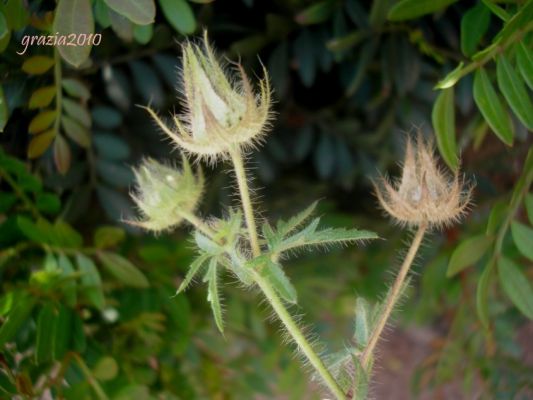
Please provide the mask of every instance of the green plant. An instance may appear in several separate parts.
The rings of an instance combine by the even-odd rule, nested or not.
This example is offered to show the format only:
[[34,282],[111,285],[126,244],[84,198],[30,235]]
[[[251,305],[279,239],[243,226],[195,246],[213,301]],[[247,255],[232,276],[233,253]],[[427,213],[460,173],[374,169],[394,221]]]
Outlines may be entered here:
[[[227,76],[216,57],[205,34],[203,47],[189,43],[183,44],[182,55],[183,70],[180,75],[180,84],[184,89],[183,102],[184,114],[173,117],[177,132],[169,128],[150,107],[146,109],[164,132],[184,151],[212,163],[229,158],[232,163],[241,203],[239,208],[230,210],[227,218],[206,222],[192,213],[200,199],[202,178],[195,179],[186,158],[182,163],[183,173],[148,160],[137,171],[137,192],[133,198],[147,220],[133,223],[156,232],[185,220],[195,228],[194,238],[198,254],[177,292],[185,289],[201,273],[208,287],[208,297],[218,329],[224,333],[219,284],[220,269],[227,269],[246,287],[258,287],[285,328],[287,335],[314,370],[324,386],[338,399],[365,398],[376,345],[387,322],[404,289],[409,270],[424,236],[429,228],[453,223],[463,215],[470,201],[471,189],[465,191],[457,173],[452,180],[439,170],[429,145],[420,136],[415,147],[408,138],[401,182],[395,188],[385,180],[376,186],[378,197],[384,209],[400,223],[417,227],[417,231],[397,277],[385,300],[371,310],[360,301],[356,325],[356,347],[349,349],[333,374],[316,350],[317,344],[312,344],[285,304],[297,304],[297,293],[283,270],[281,262],[291,252],[319,246],[325,247],[378,238],[374,233],[355,229],[334,228],[318,229],[320,218],[310,219],[317,203],[286,221],[278,221],[274,228],[268,221],[263,222],[259,236],[244,163],[247,148],[255,145],[263,133],[269,120],[270,90],[267,77],[260,81],[260,93],[255,95],[242,67],[236,64],[241,81]],[[350,357],[352,366],[346,364],[346,357]]]

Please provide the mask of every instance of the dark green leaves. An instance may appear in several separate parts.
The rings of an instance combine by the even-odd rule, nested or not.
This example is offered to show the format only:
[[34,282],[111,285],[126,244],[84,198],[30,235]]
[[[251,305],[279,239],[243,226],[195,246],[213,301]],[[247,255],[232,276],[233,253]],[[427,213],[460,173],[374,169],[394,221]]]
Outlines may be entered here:
[[4,128],[7,123],[8,118],[9,116],[9,112],[3,89],[1,85],[0,86],[0,133],[3,132]]
[[493,241],[493,238],[483,235],[478,235],[464,240],[454,251],[451,257],[446,274],[448,278],[451,277],[458,273],[467,267],[474,264],[482,258],[489,248]]
[[455,120],[454,97],[454,91],[452,87],[441,91],[434,105],[432,113],[432,121],[437,141],[438,148],[443,158],[451,169],[455,171],[458,167],[457,146],[455,136]]
[[123,283],[128,286],[139,288],[146,288],[150,285],[144,274],[127,259],[116,253],[102,252],[98,252],[97,255],[104,266],[113,276]]
[[501,284],[505,292],[514,304],[524,315],[533,320],[533,290],[527,278],[520,270],[517,265],[513,263],[509,258],[501,257],[498,263],[498,271]]
[[50,303],[46,303],[41,309],[38,316],[37,321],[36,346],[35,351],[35,359],[38,364],[53,360],[55,353],[55,345],[56,325],[58,317],[58,313],[54,306]]
[[154,22],[156,12],[155,7],[154,0],[105,0],[105,3],[113,10],[129,19],[132,22],[139,25],[146,25]]
[[497,60],[497,77],[498,85],[505,98],[513,111],[520,120],[528,129],[533,130],[533,105],[528,94],[524,83],[520,76],[513,67],[505,55],[501,54]]
[[481,39],[488,29],[490,21],[490,11],[482,2],[478,2],[477,5],[469,9],[464,15],[461,20],[461,49],[464,55],[469,56],[474,54]]
[[517,247],[523,256],[527,257],[529,260],[533,261],[533,229],[527,226],[516,221],[511,223],[511,230],[513,239]]
[[389,12],[388,19],[394,21],[413,19],[417,17],[442,10],[451,4],[455,3],[458,0],[401,0],[393,6]]
[[103,292],[102,284],[100,275],[93,261],[89,258],[81,254],[77,254],[76,260],[80,275],[81,286],[81,290],[84,296],[88,301],[91,304],[98,309],[102,310],[105,304],[105,300]]
[[196,29],[196,21],[191,8],[186,0],[159,0],[160,6],[165,17],[172,27],[180,33],[185,35],[193,33]]
[[528,85],[530,89],[533,89],[533,52],[526,47],[524,43],[519,43],[517,46],[517,61],[518,67],[521,73],[523,78]]
[[35,304],[35,299],[26,296],[22,296],[18,298],[17,304],[13,307],[0,328],[0,348],[3,348],[4,344],[12,339],[17,333],[19,329],[29,316]]
[[474,78],[474,99],[483,116],[491,128],[502,141],[509,146],[513,144],[514,133],[514,129],[509,116],[506,111],[491,82],[486,71],[482,67],[476,71]]
[[[53,32],[57,32],[58,35],[63,35],[67,36],[71,34],[82,35],[89,35],[94,33],[94,23],[91,4],[90,0],[59,0],[55,13],[53,28]],[[92,45],[90,44],[72,46],[62,45],[57,46],[58,51],[64,59],[75,67],[79,67],[89,56]]]

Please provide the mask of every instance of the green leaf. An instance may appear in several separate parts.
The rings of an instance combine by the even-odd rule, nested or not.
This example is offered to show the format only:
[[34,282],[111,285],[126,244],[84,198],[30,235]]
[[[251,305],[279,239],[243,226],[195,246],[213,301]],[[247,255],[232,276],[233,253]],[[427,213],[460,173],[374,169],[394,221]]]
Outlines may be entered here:
[[85,148],[89,148],[91,143],[90,135],[88,129],[73,119],[68,116],[63,115],[61,119],[61,123],[66,135],[81,147]]
[[54,350],[54,359],[62,359],[70,348],[71,339],[72,323],[72,311],[64,305],[60,304],[56,321],[56,325],[54,342],[53,346]]
[[204,264],[210,257],[209,255],[204,253],[199,256],[192,262],[186,275],[184,279],[181,283],[176,293],[176,295],[180,293],[186,289],[197,274],[200,273],[201,269]]
[[58,258],[58,266],[65,283],[62,283],[62,290],[64,294],[66,303],[70,307],[74,307],[77,302],[77,293],[76,282],[74,279],[75,275],[75,271],[73,266],[69,258],[65,254],[60,254]]
[[191,8],[185,0],[159,0],[159,4],[166,19],[175,30],[182,34],[186,35],[194,33],[196,30],[196,20]]
[[337,5],[334,1],[328,0],[324,0],[315,3],[311,5],[304,10],[298,13],[295,17],[295,21],[301,25],[309,25],[321,23],[325,21],[330,18]]
[[289,219],[287,222],[280,220],[277,223],[277,230],[279,234],[283,237],[290,233],[308,219],[312,215],[316,208],[318,201],[315,201],[305,209]]
[[54,59],[50,57],[46,56],[33,56],[24,61],[22,66],[22,70],[27,73],[33,75],[38,75],[46,73],[54,64]]
[[481,259],[490,247],[494,239],[485,235],[479,235],[467,239],[461,242],[454,251],[451,256],[446,275],[448,277],[452,277],[467,267],[474,264]]
[[101,226],[95,231],[93,240],[95,247],[100,248],[107,248],[115,246],[119,243],[124,240],[125,236],[125,231],[121,228],[113,226]]
[[5,17],[3,13],[1,11],[0,13],[0,40],[5,39],[9,34],[9,28]]
[[57,110],[45,110],[36,115],[30,122],[28,130],[30,134],[34,134],[39,133],[45,130],[51,126],[54,122],[56,118],[57,114]]
[[32,241],[39,243],[50,243],[50,240],[53,235],[53,227],[49,224],[36,224],[28,218],[24,216],[17,216],[17,225],[19,229],[26,237]]
[[61,202],[58,196],[52,193],[40,193],[36,195],[35,205],[38,210],[44,213],[49,214],[55,214],[59,212],[61,208]]
[[510,19],[510,15],[501,7],[493,2],[493,0],[481,0],[484,5],[495,15],[503,21],[507,21]]
[[[90,0],[59,0],[55,13],[53,27],[53,32],[57,32],[57,36],[75,34],[78,39],[83,35],[89,35],[94,34],[94,23],[91,2]],[[72,46],[62,44],[57,46],[58,51],[64,60],[76,67],[78,67],[87,60],[91,52],[92,44],[87,44]]]
[[355,342],[360,349],[364,349],[366,347],[369,337],[370,332],[369,321],[369,306],[366,300],[361,297],[356,298],[355,319],[355,325],[354,336]]
[[118,375],[119,369],[117,362],[114,358],[108,356],[104,356],[97,362],[93,369],[93,376],[100,381],[108,381],[112,380]]
[[9,341],[13,339],[18,332],[19,329],[29,316],[35,304],[36,300],[34,297],[20,296],[16,305],[12,309],[0,327],[0,349]]
[[218,255],[224,252],[224,248],[223,248],[213,241],[205,236],[199,231],[194,231],[194,238],[196,243],[199,248],[210,255]]
[[80,273],[81,289],[83,294],[92,305],[98,309],[102,310],[105,305],[105,299],[100,274],[93,261],[89,258],[79,253],[76,256],[76,262]]
[[146,25],[154,22],[156,12],[154,0],[104,0],[108,7],[127,18],[132,22],[139,25]]
[[106,252],[98,252],[97,255],[104,266],[113,276],[123,283],[128,286],[139,288],[145,288],[149,287],[149,282],[143,273],[128,260],[118,254]]
[[60,174],[65,175],[68,171],[70,167],[71,161],[71,153],[70,148],[65,138],[61,135],[57,135],[55,138],[53,151],[54,157],[54,162],[57,169]]
[[54,85],[40,88],[33,92],[29,100],[28,107],[30,109],[44,108],[50,105],[56,94],[56,89]]
[[77,313],[73,313],[72,328],[72,347],[74,351],[81,353],[85,352],[86,346],[86,338],[85,333],[83,327],[83,322],[80,317]]
[[130,154],[130,149],[127,143],[121,138],[115,135],[110,134],[106,133],[98,133],[93,135],[93,144],[97,151],[99,156],[105,159],[110,160],[122,161],[128,158]]
[[516,221],[511,222],[511,229],[513,240],[521,254],[533,262],[533,229],[523,224]]
[[530,224],[533,225],[533,194],[529,193],[528,192],[525,196],[524,200],[527,213],[529,221]]
[[359,358],[355,356],[352,356],[353,362],[355,366],[355,378],[353,382],[354,386],[353,390],[355,390],[356,396],[353,400],[366,400],[368,393],[370,381],[368,373],[365,368],[361,364],[361,362]]
[[9,0],[0,2],[0,8],[1,12],[5,15],[8,27],[11,30],[17,31],[25,28],[28,23],[29,15],[28,11],[26,8],[26,3],[22,0]]
[[450,5],[456,2],[458,0],[401,0],[391,8],[388,14],[388,19],[392,21],[399,21],[413,19],[428,14],[443,10]]
[[72,97],[79,98],[85,101],[90,98],[90,92],[86,85],[80,81],[76,79],[72,78],[67,78],[62,80],[61,84],[65,92]]
[[514,130],[512,123],[509,116],[503,106],[485,70],[481,68],[476,71],[474,78],[474,98],[476,103],[479,108],[481,113],[491,128],[500,139],[506,144],[510,146],[513,144]]
[[517,46],[517,64],[520,71],[525,82],[528,84],[529,88],[533,90],[533,52],[527,48],[524,42],[519,42]]
[[149,24],[147,25],[138,25],[134,27],[133,35],[136,41],[140,44],[141,44],[145,45],[149,43],[153,36],[153,24]]
[[68,98],[63,98],[63,107],[67,114],[86,128],[90,128],[92,120],[90,114],[85,106],[79,103]]
[[293,304],[297,304],[297,294],[296,290],[284,272],[280,264],[276,262],[273,262],[270,258],[266,257],[266,259],[260,272],[262,276],[266,278],[271,284],[278,294],[286,301]]
[[492,277],[492,272],[494,264],[492,260],[484,269],[479,279],[476,292],[476,308],[479,319],[483,326],[487,331],[489,328],[488,298],[489,285]]
[[461,19],[461,49],[464,55],[468,57],[474,54],[480,41],[488,29],[490,21],[490,11],[482,2],[478,2],[475,6],[471,8],[465,13]]
[[45,303],[40,312],[37,321],[36,335],[35,356],[36,363],[39,364],[53,360],[55,355],[55,344],[56,326],[58,315],[52,303]]
[[92,116],[95,124],[105,129],[114,129],[119,127],[122,123],[122,114],[114,108],[106,106],[97,106],[92,109]]
[[208,295],[207,299],[209,303],[210,302],[213,314],[217,327],[222,334],[224,333],[224,328],[223,324],[222,313],[219,295],[218,291],[217,276],[217,261],[214,256],[210,261],[208,271],[203,281],[208,281]]
[[517,308],[527,317],[533,321],[533,289],[528,279],[514,262],[505,257],[500,257],[498,264],[498,269],[500,282],[506,294]]
[[73,227],[63,220],[59,219],[55,223],[53,227],[55,244],[62,247],[73,248],[80,248],[83,244],[83,239],[80,233],[73,228]]
[[460,79],[462,77],[464,64],[463,62],[460,62],[458,66],[452,71],[446,75],[446,77],[440,81],[439,81],[435,87],[435,89],[445,89],[450,88],[456,84]]
[[497,80],[500,89],[508,103],[518,118],[528,129],[533,130],[533,105],[528,94],[524,83],[519,75],[512,66],[504,54],[501,54],[497,60]]
[[1,84],[0,87],[0,132],[3,132],[4,129],[9,117],[9,112],[7,103],[2,86]]
[[454,97],[454,91],[452,87],[441,91],[435,102],[432,113],[432,119],[433,127],[437,139],[437,143],[440,153],[447,164],[453,171],[456,171],[458,167],[457,146],[455,136],[455,120]]

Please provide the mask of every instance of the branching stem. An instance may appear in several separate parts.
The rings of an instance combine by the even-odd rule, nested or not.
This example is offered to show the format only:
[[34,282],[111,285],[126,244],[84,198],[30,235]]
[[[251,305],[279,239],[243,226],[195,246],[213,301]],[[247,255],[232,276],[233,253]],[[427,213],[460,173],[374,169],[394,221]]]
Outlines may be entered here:
[[[268,280],[261,276],[258,272],[254,271],[253,276],[255,281],[263,293],[292,338],[303,353],[320,376],[329,389],[338,400],[345,400],[346,397],[341,388],[336,381],[306,338],[292,317]],[[231,157],[234,168],[248,230],[250,243],[252,250],[253,256],[257,257],[261,255],[256,225],[248,187],[246,174],[242,157],[241,151],[237,149],[231,152]]]
[[401,290],[411,266],[417,253],[427,229],[427,224],[423,223],[419,227],[413,239],[410,247],[404,259],[399,272],[390,291],[387,300],[386,298],[385,308],[375,328],[372,333],[367,346],[361,356],[361,364],[365,370],[367,370],[377,344],[385,326],[400,296]]

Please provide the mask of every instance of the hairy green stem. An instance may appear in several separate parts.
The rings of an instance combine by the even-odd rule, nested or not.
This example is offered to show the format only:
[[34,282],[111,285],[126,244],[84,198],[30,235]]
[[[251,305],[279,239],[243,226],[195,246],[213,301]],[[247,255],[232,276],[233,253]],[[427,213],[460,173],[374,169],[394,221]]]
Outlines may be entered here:
[[[315,351],[302,332],[271,285],[269,281],[262,277],[258,272],[254,270],[253,275],[255,281],[263,293],[292,338],[303,353],[321,377],[325,384],[338,400],[345,400],[346,396],[319,356]],[[231,151],[231,156],[239,189],[240,194],[251,245],[253,256],[257,257],[261,255],[255,220],[247,182],[246,174],[242,157],[239,149]]]
[[240,149],[235,149],[230,152],[233,165],[240,194],[241,200],[249,235],[250,243],[254,257],[260,256],[261,252],[259,244],[256,225],[252,207],[244,164]]
[[420,246],[427,229],[427,224],[423,223],[419,227],[413,239],[410,247],[404,259],[399,272],[390,291],[385,303],[385,308],[379,319],[376,327],[373,331],[367,345],[362,354],[360,359],[362,367],[367,370],[376,346],[390,316],[400,296],[402,287],[412,264]]

